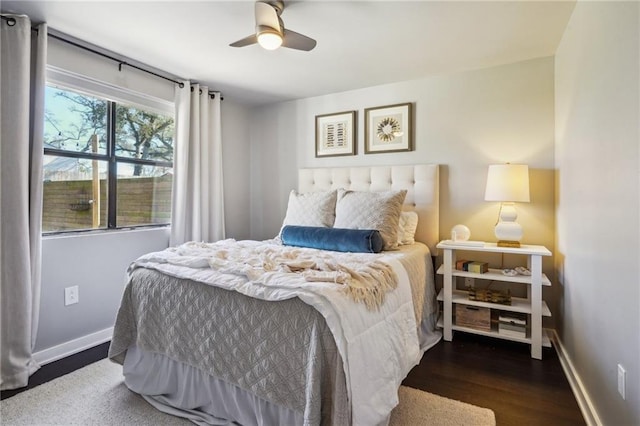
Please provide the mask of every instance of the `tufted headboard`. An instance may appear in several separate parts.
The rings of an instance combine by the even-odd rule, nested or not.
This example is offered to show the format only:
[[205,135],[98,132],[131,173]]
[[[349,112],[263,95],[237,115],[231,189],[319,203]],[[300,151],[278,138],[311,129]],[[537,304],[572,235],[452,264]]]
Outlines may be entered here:
[[437,164],[423,164],[417,165],[326,168],[309,168],[299,169],[298,180],[298,192],[324,191],[341,188],[362,191],[383,191],[407,189],[407,193],[403,209],[416,211],[419,217],[415,240],[422,242],[428,246],[433,256],[437,253],[435,247],[439,240],[439,169]]

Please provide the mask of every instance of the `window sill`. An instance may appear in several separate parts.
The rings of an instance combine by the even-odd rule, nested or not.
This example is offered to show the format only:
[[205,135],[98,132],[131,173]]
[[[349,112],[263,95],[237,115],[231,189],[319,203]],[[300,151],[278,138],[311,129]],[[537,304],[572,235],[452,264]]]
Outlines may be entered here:
[[160,225],[148,225],[117,228],[91,229],[85,230],[63,231],[42,233],[43,240],[45,239],[68,238],[98,235],[109,235],[121,233],[144,232],[156,231],[171,228],[170,224],[164,224]]

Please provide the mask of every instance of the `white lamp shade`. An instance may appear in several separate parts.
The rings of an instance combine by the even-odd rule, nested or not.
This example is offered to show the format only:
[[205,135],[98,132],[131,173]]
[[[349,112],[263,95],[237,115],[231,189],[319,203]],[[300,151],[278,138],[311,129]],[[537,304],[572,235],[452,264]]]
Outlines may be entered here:
[[514,202],[530,202],[528,165],[515,164],[503,164],[499,165],[489,165],[485,195],[485,201]]

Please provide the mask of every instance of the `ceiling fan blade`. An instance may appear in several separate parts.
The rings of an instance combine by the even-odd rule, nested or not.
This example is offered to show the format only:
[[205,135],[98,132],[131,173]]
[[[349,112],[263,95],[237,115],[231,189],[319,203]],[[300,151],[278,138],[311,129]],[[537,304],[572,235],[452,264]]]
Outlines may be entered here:
[[286,29],[284,31],[284,37],[282,46],[285,47],[305,51],[310,51],[316,46],[317,42],[313,39],[299,33]]
[[234,47],[242,47],[257,43],[257,38],[256,34],[253,34],[249,36],[230,44],[229,46]]
[[275,8],[267,3],[257,1],[255,4],[255,11],[256,27],[262,26],[266,26],[271,28],[279,32],[281,31],[278,15]]

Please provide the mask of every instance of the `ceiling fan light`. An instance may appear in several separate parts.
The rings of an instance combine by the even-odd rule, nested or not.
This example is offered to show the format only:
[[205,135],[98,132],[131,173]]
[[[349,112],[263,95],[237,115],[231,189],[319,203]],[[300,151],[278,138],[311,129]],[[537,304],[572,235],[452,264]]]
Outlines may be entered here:
[[264,49],[269,50],[274,50],[280,47],[283,41],[282,37],[279,33],[275,32],[267,31],[269,32],[260,32],[257,37],[258,42]]

